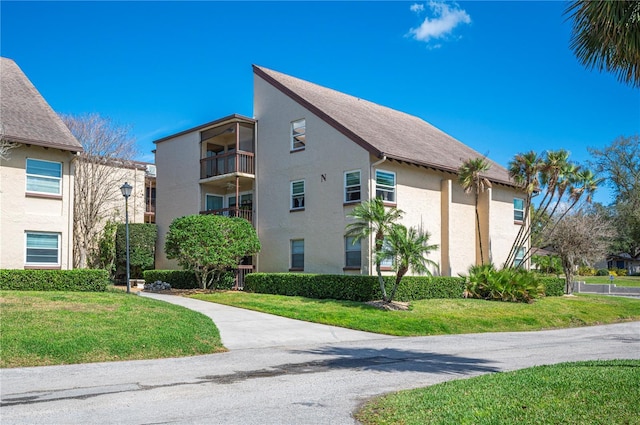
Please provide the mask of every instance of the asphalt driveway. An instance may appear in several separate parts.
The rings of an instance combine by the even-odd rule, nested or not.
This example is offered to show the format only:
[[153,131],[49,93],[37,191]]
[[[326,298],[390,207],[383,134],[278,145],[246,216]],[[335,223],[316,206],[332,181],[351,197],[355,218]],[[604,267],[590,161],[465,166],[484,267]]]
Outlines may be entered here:
[[353,424],[352,412],[367,398],[395,390],[425,386],[448,380],[466,378],[480,374],[569,361],[624,358],[640,359],[640,322],[539,332],[481,334],[401,338],[335,329],[265,315],[176,297],[175,303],[196,302],[195,308],[207,310],[221,330],[222,342],[231,350],[226,353],[185,358],[12,369],[0,370],[1,425],[14,424]]

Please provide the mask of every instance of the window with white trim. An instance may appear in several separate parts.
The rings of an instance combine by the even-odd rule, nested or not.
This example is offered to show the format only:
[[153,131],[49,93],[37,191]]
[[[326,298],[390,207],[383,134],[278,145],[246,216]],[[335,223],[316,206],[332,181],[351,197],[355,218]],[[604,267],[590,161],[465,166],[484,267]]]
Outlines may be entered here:
[[[382,259],[380,263],[381,268],[393,268],[394,264],[394,258],[392,257],[387,257],[383,259]],[[388,239],[386,237],[383,242],[383,245],[382,250],[386,252],[389,248],[390,243]]]
[[380,170],[376,170],[375,177],[376,175],[376,197],[382,198],[383,201],[392,203],[396,203],[396,174],[392,172]]
[[513,202],[514,206],[514,221],[519,222],[523,222],[524,220],[524,200],[520,198],[514,198]]
[[361,200],[361,174],[360,170],[345,172],[345,178],[344,183],[345,187],[344,202],[347,203],[353,202],[357,202]]
[[292,151],[305,149],[306,143],[306,119],[300,119],[295,121],[291,122],[291,149]]
[[356,238],[347,236],[345,239],[345,267],[352,268],[361,268],[361,240]]
[[26,192],[39,193],[51,195],[61,195],[62,173],[62,163],[26,158]]
[[296,240],[290,240],[291,246],[291,269],[302,270],[304,269],[304,239],[300,239]]
[[25,235],[26,240],[25,259],[25,265],[42,266],[56,266],[60,265],[60,233],[30,232],[26,232]]
[[305,205],[305,180],[299,180],[297,181],[291,181],[291,201],[290,210],[299,210],[304,209]]
[[514,263],[516,267],[520,267],[522,264],[524,259],[525,253],[525,248],[521,246],[522,247],[518,247],[518,248],[515,255]]

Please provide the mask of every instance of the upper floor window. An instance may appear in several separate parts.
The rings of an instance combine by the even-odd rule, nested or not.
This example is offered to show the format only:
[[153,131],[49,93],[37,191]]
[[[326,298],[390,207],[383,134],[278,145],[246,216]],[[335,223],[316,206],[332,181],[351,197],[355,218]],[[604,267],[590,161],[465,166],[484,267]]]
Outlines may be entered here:
[[360,169],[356,171],[345,172],[345,187],[344,202],[347,203],[352,202],[356,202],[361,200],[361,176]]
[[54,195],[61,195],[62,169],[62,163],[27,158],[26,163],[26,188],[27,192],[40,193]]
[[291,240],[291,269],[298,270],[304,270],[304,242],[303,238],[298,240]]
[[60,233],[26,232],[26,259],[25,264],[30,265],[55,266],[60,265]]
[[513,205],[514,203],[514,221],[519,222],[523,222],[524,220],[524,200],[520,198],[514,198]]
[[348,268],[361,268],[361,241],[352,237],[345,237],[345,266]]
[[299,119],[291,123],[291,149],[292,151],[305,149],[306,144],[305,136],[306,132],[306,119]]
[[299,180],[291,182],[291,201],[290,210],[297,210],[304,209],[305,205],[305,180]]
[[376,170],[375,177],[376,175],[376,197],[380,197],[383,201],[392,203],[396,203],[396,175],[394,172],[390,172],[381,170]]

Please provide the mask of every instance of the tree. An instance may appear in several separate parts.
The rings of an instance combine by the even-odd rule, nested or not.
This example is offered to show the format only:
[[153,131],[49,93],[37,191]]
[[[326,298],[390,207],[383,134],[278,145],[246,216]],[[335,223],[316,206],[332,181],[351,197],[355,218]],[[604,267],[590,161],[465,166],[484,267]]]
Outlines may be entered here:
[[375,198],[369,201],[366,201],[355,207],[348,217],[356,219],[356,221],[347,225],[346,230],[346,236],[351,237],[356,241],[366,238],[370,235],[374,235],[375,247],[375,255],[376,269],[383,299],[383,301],[388,302],[387,295],[381,271],[381,257],[377,254],[382,251],[385,239],[385,236],[389,234],[394,224],[402,218],[404,212],[394,207],[390,207],[386,210],[382,198]]
[[475,199],[475,209],[476,225],[478,236],[481,264],[484,264],[484,255],[482,243],[482,238],[479,215],[478,208],[478,200],[480,193],[483,193],[487,188],[491,188],[491,182],[480,173],[484,173],[490,169],[491,165],[487,162],[486,158],[476,158],[474,159],[469,159],[462,164],[458,171],[459,175],[458,180],[467,194],[473,192]]
[[202,289],[211,287],[216,277],[228,269],[236,269],[242,258],[258,253],[261,247],[257,234],[251,223],[242,218],[211,215],[191,215],[175,219],[170,226],[166,237],[165,252],[168,259],[176,259],[179,265],[185,269],[194,271]]
[[394,224],[387,238],[388,243],[383,246],[382,250],[378,255],[383,259],[390,258],[394,260],[394,266],[396,273],[396,279],[392,290],[387,302],[392,302],[398,287],[405,274],[411,269],[416,273],[423,274],[432,275],[428,265],[437,268],[439,264],[425,257],[431,252],[438,249],[438,245],[429,245],[430,233],[412,227],[408,229],[404,226],[400,224]]
[[81,268],[96,265],[97,249],[96,243],[99,239],[105,222],[112,213],[109,207],[112,203],[123,202],[119,188],[124,182],[125,167],[129,166],[136,154],[135,141],[129,134],[129,129],[115,124],[109,119],[96,114],[74,116],[70,115],[60,115],[63,121],[85,150],[75,159],[74,200],[74,232],[73,239],[74,267]]
[[597,172],[604,175],[608,184],[613,191],[615,199],[610,211],[610,215],[618,230],[618,236],[611,248],[618,252],[625,252],[635,257],[640,254],[640,138],[638,134],[628,137],[619,136],[609,145],[602,149],[588,147],[589,151],[594,158],[592,164]]
[[[129,232],[130,276],[134,279],[141,279],[145,270],[153,269],[155,262],[155,248],[157,236],[157,225],[148,223],[131,223],[129,226]],[[117,229],[115,237],[115,258],[117,270],[120,270],[126,277],[126,225],[121,223],[117,225]]]
[[560,257],[565,275],[565,293],[570,294],[572,290],[573,273],[578,265],[590,265],[595,261],[601,258],[606,252],[614,233],[614,231],[606,217],[594,209],[581,208],[560,219],[556,218],[555,226],[548,228],[544,238],[546,245]]
[[597,1],[587,0],[577,0],[571,2],[564,11],[573,21],[572,35],[570,45],[581,64],[590,69],[596,68],[600,71],[604,70],[617,74],[618,80],[634,87],[640,87],[640,3],[636,0]]
[[[524,219],[505,262],[505,267],[511,267],[515,265],[516,253],[523,247],[530,246],[524,253],[523,263],[531,257],[533,247],[529,242],[533,232],[542,233],[548,226],[555,227],[580,201],[591,202],[592,197],[600,182],[591,171],[569,161],[569,153],[563,149],[555,151],[547,151],[542,157],[532,151],[525,154],[517,154],[509,165],[509,173],[516,185],[522,189],[525,195],[524,204]],[[532,208],[533,197],[542,195],[537,208]]]

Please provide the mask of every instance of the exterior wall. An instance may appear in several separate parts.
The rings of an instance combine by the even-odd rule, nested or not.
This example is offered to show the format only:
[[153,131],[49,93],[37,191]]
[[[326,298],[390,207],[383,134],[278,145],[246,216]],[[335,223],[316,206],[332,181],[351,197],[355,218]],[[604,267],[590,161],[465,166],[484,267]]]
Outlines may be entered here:
[[477,237],[475,213],[474,196],[470,194],[466,194],[462,188],[457,182],[454,176],[451,183],[451,203],[449,207],[449,237],[450,276],[454,276],[467,273],[469,266],[476,264],[477,252]]
[[513,201],[515,197],[523,198],[523,194],[516,189],[498,185],[494,185],[491,191],[491,208],[489,216],[489,225],[491,229],[490,238],[490,258],[494,265],[499,268],[503,266],[519,230],[522,225],[514,222]]
[[164,253],[164,246],[168,229],[172,221],[176,218],[199,213],[202,195],[199,187],[200,173],[200,135],[199,130],[157,143],[155,162],[157,167],[156,186],[156,223],[158,227],[158,239],[156,247],[156,269],[175,269],[179,268],[175,262],[167,259]]
[[[344,175],[346,171],[361,170],[361,195],[364,200],[368,195],[367,185],[370,161],[368,152],[351,141],[332,127],[255,75],[254,86],[254,113],[258,123],[258,137],[256,157],[256,225],[262,248],[257,260],[258,272],[282,272],[290,269],[290,240],[295,239],[304,239],[304,272],[342,274],[345,263],[344,231],[348,220],[346,216],[354,205],[344,206]],[[306,147],[303,151],[290,152],[291,121],[306,118]],[[290,181],[305,179],[305,210],[290,212]],[[362,273],[369,274],[365,255],[367,243],[363,243]]]
[[[0,269],[25,269],[26,231],[36,231],[60,233],[60,269],[72,269],[73,193],[74,178],[72,160],[75,156],[71,152],[32,146],[21,145],[9,152],[9,161],[0,161]],[[26,158],[58,162],[62,162],[62,198],[46,197],[26,194]]]

